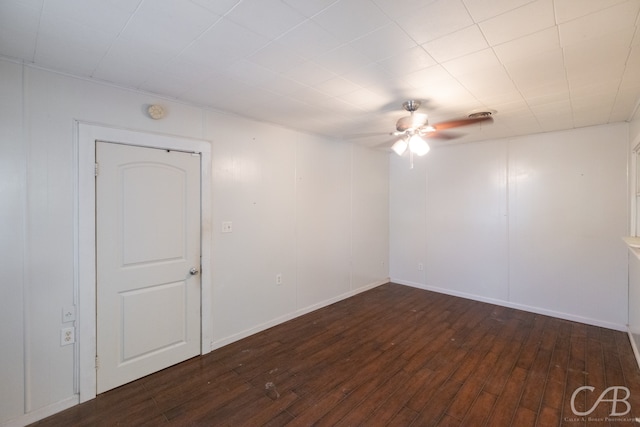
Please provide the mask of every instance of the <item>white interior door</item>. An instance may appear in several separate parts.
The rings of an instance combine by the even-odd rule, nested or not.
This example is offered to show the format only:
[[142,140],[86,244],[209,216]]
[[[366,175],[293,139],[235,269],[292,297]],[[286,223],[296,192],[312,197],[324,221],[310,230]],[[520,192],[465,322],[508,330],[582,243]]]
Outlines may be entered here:
[[103,392],[180,362],[200,353],[200,296],[200,157],[196,154],[96,141],[96,160],[98,167],[96,183],[96,275],[97,357],[97,393]]

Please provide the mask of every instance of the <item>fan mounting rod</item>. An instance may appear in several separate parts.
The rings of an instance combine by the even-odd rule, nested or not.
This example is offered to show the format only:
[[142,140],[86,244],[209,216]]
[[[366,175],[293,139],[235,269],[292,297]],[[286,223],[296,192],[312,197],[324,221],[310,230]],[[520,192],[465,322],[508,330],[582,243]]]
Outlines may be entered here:
[[418,109],[422,103],[418,100],[411,100],[404,102],[402,105],[405,110],[410,112],[412,113]]

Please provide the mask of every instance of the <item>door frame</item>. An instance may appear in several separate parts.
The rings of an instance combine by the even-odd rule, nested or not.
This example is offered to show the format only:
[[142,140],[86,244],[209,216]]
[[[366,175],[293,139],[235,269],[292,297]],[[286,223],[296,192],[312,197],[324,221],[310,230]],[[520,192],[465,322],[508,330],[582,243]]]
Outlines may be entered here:
[[197,153],[201,154],[200,174],[201,182],[201,321],[201,355],[211,351],[212,329],[211,297],[212,291],[211,283],[212,209],[212,187],[211,176],[212,164],[211,145],[209,141],[109,127],[95,124],[76,121],[75,160],[76,175],[75,190],[76,196],[75,201],[76,205],[74,223],[75,234],[74,241],[74,300],[76,304],[76,361],[75,365],[76,391],[81,403],[96,397],[97,376],[96,367],[97,336],[96,331],[96,232],[95,155],[96,140],[161,149],[170,149]]

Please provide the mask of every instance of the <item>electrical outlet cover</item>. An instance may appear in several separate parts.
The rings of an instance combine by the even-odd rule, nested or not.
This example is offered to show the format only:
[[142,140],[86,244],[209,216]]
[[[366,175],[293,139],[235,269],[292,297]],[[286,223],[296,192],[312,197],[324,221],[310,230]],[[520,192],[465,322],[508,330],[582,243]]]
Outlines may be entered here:
[[61,331],[61,346],[65,346],[67,345],[74,344],[75,342],[75,328],[71,327],[67,328],[62,328]]

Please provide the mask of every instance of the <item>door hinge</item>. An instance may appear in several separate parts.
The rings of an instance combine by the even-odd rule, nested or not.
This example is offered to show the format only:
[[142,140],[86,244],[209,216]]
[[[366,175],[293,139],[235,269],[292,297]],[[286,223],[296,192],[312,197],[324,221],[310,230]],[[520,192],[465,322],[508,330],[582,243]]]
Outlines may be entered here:
[[99,173],[99,165],[96,161],[96,163],[94,163],[94,176],[96,176],[97,177]]
[[95,357],[95,369],[98,370],[99,368],[99,358],[97,354]]

